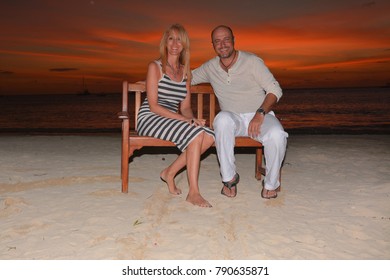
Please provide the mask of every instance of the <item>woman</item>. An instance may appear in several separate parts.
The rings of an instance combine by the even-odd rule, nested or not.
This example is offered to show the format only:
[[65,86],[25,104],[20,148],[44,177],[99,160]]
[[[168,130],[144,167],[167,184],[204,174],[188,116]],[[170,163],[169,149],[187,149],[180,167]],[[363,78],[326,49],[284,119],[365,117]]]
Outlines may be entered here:
[[207,150],[214,142],[214,134],[212,130],[205,126],[205,120],[194,118],[191,106],[190,85],[191,79],[189,41],[188,34],[180,24],[174,24],[165,31],[160,43],[160,59],[150,63],[148,67],[146,82],[147,95],[139,111],[137,127],[139,135],[150,136],[174,142],[182,152],[174,162],[160,173],[160,177],[168,186],[169,192],[176,195],[181,194],[181,190],[175,186],[174,178],[181,169],[186,167],[189,186],[189,191],[186,200],[195,205],[203,207],[211,207],[210,203],[201,196],[198,183],[200,160],[201,154]]

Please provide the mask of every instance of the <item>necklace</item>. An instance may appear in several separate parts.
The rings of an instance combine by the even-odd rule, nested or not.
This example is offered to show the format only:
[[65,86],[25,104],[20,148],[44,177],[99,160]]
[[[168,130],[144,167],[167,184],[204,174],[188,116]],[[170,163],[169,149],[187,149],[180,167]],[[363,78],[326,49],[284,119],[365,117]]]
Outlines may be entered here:
[[176,79],[180,71],[180,65],[178,64],[176,72],[175,70],[170,64],[167,60],[167,64],[172,70],[173,75],[175,79]]
[[220,60],[221,64],[223,65],[226,71],[229,70],[229,69],[232,65],[236,57],[237,51],[235,51],[234,54],[234,56],[232,60],[229,64],[230,65],[225,65],[222,60],[221,58]]

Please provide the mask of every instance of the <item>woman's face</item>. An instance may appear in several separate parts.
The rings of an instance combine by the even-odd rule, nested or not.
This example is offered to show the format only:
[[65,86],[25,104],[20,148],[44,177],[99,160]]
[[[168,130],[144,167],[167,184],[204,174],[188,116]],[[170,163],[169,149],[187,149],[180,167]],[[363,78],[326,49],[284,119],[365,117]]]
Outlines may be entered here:
[[181,40],[177,31],[176,30],[172,30],[169,35],[167,39],[167,50],[169,55],[178,56],[179,56],[183,49],[183,46]]

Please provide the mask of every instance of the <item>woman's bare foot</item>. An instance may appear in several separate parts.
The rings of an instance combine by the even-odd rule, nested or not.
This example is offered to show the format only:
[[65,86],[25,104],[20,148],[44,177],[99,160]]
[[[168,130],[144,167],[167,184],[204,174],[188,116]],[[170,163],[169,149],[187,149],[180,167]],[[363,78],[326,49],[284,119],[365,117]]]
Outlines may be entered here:
[[194,205],[202,207],[212,207],[212,205],[199,194],[191,194],[193,195],[188,194],[186,200],[188,202],[192,203]]
[[168,187],[168,189],[170,193],[175,195],[179,195],[182,193],[181,189],[177,188],[174,181],[174,176],[170,176],[167,171],[167,169],[164,169],[160,174],[160,179],[166,183]]

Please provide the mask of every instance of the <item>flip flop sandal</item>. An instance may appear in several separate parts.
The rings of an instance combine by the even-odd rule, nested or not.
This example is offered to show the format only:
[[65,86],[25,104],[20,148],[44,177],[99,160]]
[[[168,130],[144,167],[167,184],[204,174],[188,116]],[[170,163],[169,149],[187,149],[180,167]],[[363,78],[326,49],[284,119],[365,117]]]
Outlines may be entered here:
[[[274,190],[275,192],[275,194],[271,196],[267,196],[270,191],[271,191],[273,190],[268,190],[263,187],[262,191],[261,192],[261,197],[265,199],[267,199],[276,198],[277,196],[277,194],[278,190]],[[264,189],[266,194],[265,196],[264,194]]]
[[[237,194],[237,185],[239,182],[239,180],[240,178],[238,173],[236,173],[233,179],[233,181],[225,182],[223,182],[224,187],[222,188],[221,190],[221,194],[226,196],[229,197],[235,197]],[[234,196],[229,196],[224,193],[224,188],[225,187],[227,187],[230,191],[234,186],[236,189],[236,191]]]

